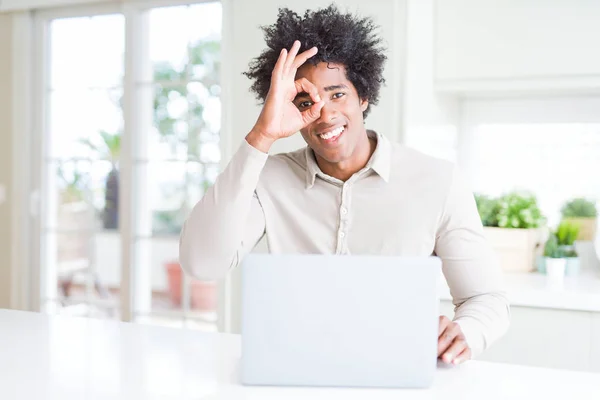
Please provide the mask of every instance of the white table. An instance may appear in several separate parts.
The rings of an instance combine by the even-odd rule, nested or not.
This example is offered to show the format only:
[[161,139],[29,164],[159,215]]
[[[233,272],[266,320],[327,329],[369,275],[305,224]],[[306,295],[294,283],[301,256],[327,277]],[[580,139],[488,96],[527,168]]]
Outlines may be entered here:
[[245,387],[238,384],[237,369],[240,352],[240,341],[238,336],[79,318],[73,318],[0,310],[0,398],[4,400],[34,400],[133,399],[274,400],[365,399],[369,400],[388,399],[459,399],[464,400],[565,398],[569,400],[582,399],[600,399],[600,374],[574,372],[472,361],[458,367],[438,369],[434,387],[429,390],[357,389],[270,387]]

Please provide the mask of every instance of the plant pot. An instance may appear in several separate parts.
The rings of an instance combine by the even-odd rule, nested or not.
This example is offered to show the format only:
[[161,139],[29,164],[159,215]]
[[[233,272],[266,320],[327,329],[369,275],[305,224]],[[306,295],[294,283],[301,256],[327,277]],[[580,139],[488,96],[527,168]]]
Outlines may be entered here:
[[582,218],[568,217],[563,220],[580,226],[580,231],[577,240],[584,241],[592,241],[595,239],[597,228],[597,218]]
[[[191,299],[190,304],[191,308],[196,310],[210,312],[216,311],[217,288],[215,282],[206,282],[192,279],[190,282],[190,291]],[[165,265],[168,281],[170,299],[174,306],[180,307],[182,303],[182,270],[179,262],[167,262]]]
[[565,270],[565,275],[568,276],[576,276],[579,274],[580,268],[580,261],[579,257],[568,257],[564,259],[566,260]]
[[541,230],[536,228],[532,229],[517,229],[490,227],[484,227],[484,233],[487,239],[499,258],[502,269],[508,272],[533,272],[536,268],[536,250],[542,241],[541,238]]
[[566,259],[562,258],[549,258],[547,257],[545,262],[547,279],[548,279],[548,283],[555,285],[562,285],[564,280],[566,264]]
[[[600,273],[600,262],[598,256],[594,247],[594,242],[590,241],[575,241],[575,249],[580,261],[580,268],[583,270],[598,270]],[[600,237],[599,240],[600,243]]]
[[536,268],[539,273],[544,274],[546,273],[545,260],[546,258],[542,255],[537,255],[536,258]]
[[[94,227],[94,220],[93,209],[86,203],[82,201],[63,203],[58,206],[56,223],[59,229],[63,230],[90,229]],[[89,259],[91,254],[90,249],[92,235],[82,234],[71,235],[67,238],[62,237],[59,234],[56,242],[57,256],[57,263],[80,260]]]
[[106,178],[105,187],[105,205],[102,216],[103,222],[103,228],[107,230],[117,230],[119,227],[119,172],[114,166]]

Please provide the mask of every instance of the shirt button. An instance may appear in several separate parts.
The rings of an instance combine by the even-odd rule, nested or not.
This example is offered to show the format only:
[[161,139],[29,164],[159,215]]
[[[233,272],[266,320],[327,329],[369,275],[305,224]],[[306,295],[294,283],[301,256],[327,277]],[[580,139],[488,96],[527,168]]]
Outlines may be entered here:
[[340,232],[339,236],[342,238],[346,237],[345,236],[345,232]]
[[341,208],[341,213],[344,215],[348,214],[347,213],[347,209],[344,207]]

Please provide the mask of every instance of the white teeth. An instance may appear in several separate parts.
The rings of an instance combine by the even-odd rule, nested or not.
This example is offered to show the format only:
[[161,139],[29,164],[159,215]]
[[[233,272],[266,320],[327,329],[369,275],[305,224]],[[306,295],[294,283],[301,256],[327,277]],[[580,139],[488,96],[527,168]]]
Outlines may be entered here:
[[320,135],[321,138],[327,140],[338,136],[343,132],[344,128],[343,126],[342,126],[331,131]]

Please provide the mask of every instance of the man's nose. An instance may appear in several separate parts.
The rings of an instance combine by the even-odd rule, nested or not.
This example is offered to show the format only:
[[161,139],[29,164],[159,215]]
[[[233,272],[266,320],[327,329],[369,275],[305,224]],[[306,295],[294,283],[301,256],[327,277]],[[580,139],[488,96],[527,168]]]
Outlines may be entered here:
[[338,111],[336,105],[331,101],[326,100],[324,105],[321,110],[320,121],[328,123],[332,121],[337,117]]

